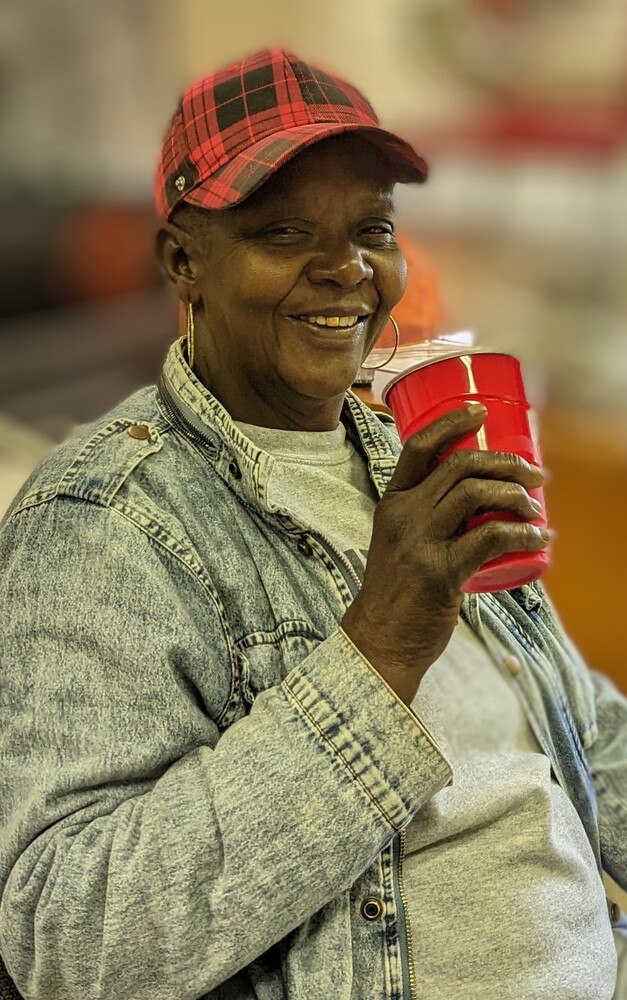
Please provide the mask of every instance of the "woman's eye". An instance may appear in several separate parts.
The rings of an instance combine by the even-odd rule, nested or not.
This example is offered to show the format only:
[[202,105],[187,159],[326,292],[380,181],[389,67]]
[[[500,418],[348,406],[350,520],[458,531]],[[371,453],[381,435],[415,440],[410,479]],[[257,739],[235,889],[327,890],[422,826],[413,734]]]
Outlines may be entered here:
[[384,225],[373,225],[363,228],[360,232],[360,237],[364,244],[373,248],[392,247],[397,246],[394,232],[391,227]]
[[299,235],[302,231],[295,227],[289,226],[285,226],[281,227],[276,227],[266,231],[266,235],[275,236],[290,236]]

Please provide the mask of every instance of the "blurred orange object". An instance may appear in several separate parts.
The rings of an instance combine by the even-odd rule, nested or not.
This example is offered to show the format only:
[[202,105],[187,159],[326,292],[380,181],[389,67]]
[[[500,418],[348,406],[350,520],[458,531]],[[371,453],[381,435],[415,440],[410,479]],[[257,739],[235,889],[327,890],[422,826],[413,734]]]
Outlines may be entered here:
[[59,225],[49,266],[48,280],[51,297],[60,304],[110,298],[130,294],[155,286],[160,280],[154,250],[155,222],[151,206],[128,204],[84,204],[73,206]]
[[[408,235],[402,232],[397,234],[397,241],[405,256],[407,263],[408,275],[406,289],[402,299],[394,309],[393,314],[399,326],[401,344],[410,344],[432,339],[437,336],[446,316],[441,296],[438,278],[435,269],[425,254],[419,249]],[[392,327],[389,323],[376,344],[376,348],[393,347],[395,339]]]

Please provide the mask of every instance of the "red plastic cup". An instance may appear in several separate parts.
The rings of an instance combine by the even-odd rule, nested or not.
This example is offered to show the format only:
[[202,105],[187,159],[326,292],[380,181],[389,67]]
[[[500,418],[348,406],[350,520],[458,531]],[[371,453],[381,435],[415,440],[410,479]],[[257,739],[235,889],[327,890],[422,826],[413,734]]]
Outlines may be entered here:
[[[511,355],[478,350],[424,361],[395,376],[383,389],[382,400],[392,411],[402,442],[449,411],[476,402],[483,403],[489,412],[483,425],[476,433],[465,436],[440,457],[443,461],[452,451],[462,449],[500,451],[518,454],[531,464],[542,466],[541,453],[530,428],[529,409],[519,361]],[[524,551],[507,553],[483,565],[463,586],[464,592],[477,593],[511,589],[537,579],[549,566],[549,549],[534,552]],[[479,514],[468,521],[467,531],[491,519],[519,520],[516,515],[501,511]],[[545,502],[542,487],[527,490],[542,506],[542,513],[530,523],[543,527],[547,526]]]

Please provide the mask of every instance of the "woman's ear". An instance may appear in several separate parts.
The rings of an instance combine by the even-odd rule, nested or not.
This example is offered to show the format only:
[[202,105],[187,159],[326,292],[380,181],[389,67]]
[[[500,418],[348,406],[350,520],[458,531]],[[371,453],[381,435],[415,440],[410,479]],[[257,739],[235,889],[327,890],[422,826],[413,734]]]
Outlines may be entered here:
[[199,273],[199,268],[196,262],[197,258],[189,236],[177,227],[169,223],[164,223],[156,236],[155,248],[158,262],[163,275],[174,287],[180,300],[184,302],[194,302],[197,297],[195,286]]

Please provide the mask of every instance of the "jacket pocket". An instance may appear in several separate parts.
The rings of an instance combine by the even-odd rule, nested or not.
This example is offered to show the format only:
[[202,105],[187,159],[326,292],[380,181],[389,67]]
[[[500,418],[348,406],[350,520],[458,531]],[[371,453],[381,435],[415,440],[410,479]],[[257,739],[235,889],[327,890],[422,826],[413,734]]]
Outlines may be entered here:
[[307,621],[289,620],[281,623],[273,630],[260,630],[249,633],[237,643],[242,662],[242,693],[246,702],[251,705],[259,693],[278,684],[316,648],[325,637],[315,631]]

